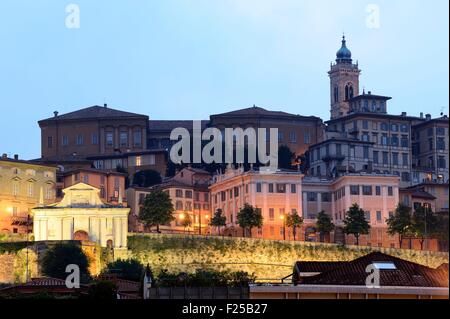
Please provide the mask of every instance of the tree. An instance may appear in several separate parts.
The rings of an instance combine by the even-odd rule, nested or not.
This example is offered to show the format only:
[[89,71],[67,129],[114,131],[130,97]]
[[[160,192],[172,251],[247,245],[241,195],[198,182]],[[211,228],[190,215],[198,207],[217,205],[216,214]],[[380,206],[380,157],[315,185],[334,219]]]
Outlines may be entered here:
[[387,219],[386,222],[388,226],[388,231],[387,229],[388,234],[392,236],[398,233],[399,237],[399,246],[401,249],[404,237],[411,235],[412,227],[411,208],[400,203],[396,207],[394,214]]
[[136,172],[133,177],[133,185],[135,185],[141,187],[150,187],[161,183],[162,179],[160,173],[154,170],[141,170],[143,171]]
[[412,232],[416,238],[419,238],[420,246],[423,251],[423,245],[425,240],[429,235],[434,233],[436,228],[436,218],[431,209],[426,208],[422,206],[418,206],[415,210],[412,217],[412,221],[411,226]]
[[174,208],[171,200],[169,194],[160,190],[155,190],[146,196],[143,205],[140,210],[139,215],[139,220],[144,223],[145,226],[150,227],[156,226],[158,234],[160,232],[159,227],[161,225],[167,224],[174,220],[173,214]]
[[220,229],[221,227],[226,225],[226,216],[221,215],[223,214],[223,213],[222,209],[218,208],[214,214],[213,218],[211,220],[210,225],[214,227],[217,227],[218,231],[219,236],[220,234]]
[[449,233],[449,216],[450,215],[441,213],[437,215],[436,220],[436,227],[432,235],[434,238],[438,239],[439,243],[440,249],[448,251]]
[[66,279],[69,274],[66,271],[66,267],[69,265],[76,265],[79,267],[81,279],[86,279],[89,275],[88,266],[89,268],[89,262],[87,257],[82,250],[80,246],[73,244],[63,244],[61,243],[56,245],[49,249],[43,258],[42,263],[42,272],[47,276],[62,279]]
[[115,261],[108,263],[104,272],[105,273],[116,273],[119,278],[132,281],[140,281],[145,270],[144,266],[136,259],[129,259],[125,260],[119,259]]
[[292,163],[294,159],[295,155],[287,146],[283,145],[281,145],[278,150],[278,168],[281,169],[292,169]]
[[192,220],[190,214],[187,212],[186,212],[182,215],[184,216],[181,222],[181,223],[184,228],[185,233],[186,231],[186,229],[190,227],[192,224]]
[[261,227],[263,224],[263,219],[261,211],[259,208],[256,208],[251,205],[246,203],[242,209],[238,212],[237,217],[237,223],[242,229],[243,227],[243,234],[245,238],[245,234],[246,230],[248,230],[250,234],[250,238],[251,236],[251,232],[252,228],[257,227]]
[[330,233],[335,227],[335,226],[332,222],[330,216],[323,211],[322,211],[318,213],[317,218],[316,225],[316,229],[320,234],[320,241],[323,242],[324,240],[324,236],[330,234]]
[[95,300],[113,300],[117,299],[117,288],[116,284],[110,281],[98,281],[93,283],[89,286],[88,293],[88,299]]
[[304,154],[299,156],[298,159],[297,159],[300,164],[299,163],[300,172],[306,175],[310,167],[309,159],[310,155],[309,151],[306,151]]
[[296,231],[297,227],[301,227],[304,221],[302,217],[298,215],[297,211],[295,210],[292,214],[288,214],[286,220],[286,226],[288,227],[292,227],[293,232],[294,242],[296,239]]
[[370,229],[370,225],[366,219],[364,210],[362,209],[355,202],[349,209],[346,213],[346,216],[344,220],[344,234],[353,234],[356,239],[356,245],[359,245],[359,238],[361,234],[368,234]]

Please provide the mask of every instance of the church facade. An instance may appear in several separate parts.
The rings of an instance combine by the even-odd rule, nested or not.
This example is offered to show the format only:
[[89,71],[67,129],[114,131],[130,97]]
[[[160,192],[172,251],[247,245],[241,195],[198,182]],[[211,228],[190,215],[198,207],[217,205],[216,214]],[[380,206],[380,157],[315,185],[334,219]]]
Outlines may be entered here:
[[100,190],[94,187],[84,183],[78,183],[63,190],[64,196],[61,202],[54,204],[35,208],[32,210],[33,216],[35,241],[58,240],[77,240],[94,242],[104,247],[114,248],[116,250],[127,249],[128,221],[129,208],[123,207],[120,202],[116,205],[106,204],[101,201],[99,194]]

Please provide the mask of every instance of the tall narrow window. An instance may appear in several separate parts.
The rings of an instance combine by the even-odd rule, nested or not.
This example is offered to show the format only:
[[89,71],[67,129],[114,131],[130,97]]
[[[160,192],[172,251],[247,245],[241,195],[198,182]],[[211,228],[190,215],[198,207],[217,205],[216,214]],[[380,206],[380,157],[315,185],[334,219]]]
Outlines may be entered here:
[[49,136],[47,139],[47,144],[48,148],[52,148],[53,146],[53,140],[52,136]]
[[135,132],[134,130],[133,136],[133,140],[134,146],[138,146],[137,147],[141,146],[142,142],[141,143],[142,135],[142,134],[140,130],[136,130]]
[[96,133],[92,133],[91,137],[91,141],[93,145],[97,145],[98,143],[98,137]]
[[83,140],[83,135],[78,135],[76,139],[76,144],[79,145],[83,145],[84,141]]
[[106,145],[110,147],[114,146],[113,145],[113,133],[111,132],[107,132],[106,135]]
[[128,133],[126,132],[120,132],[120,146],[124,147],[128,146]]

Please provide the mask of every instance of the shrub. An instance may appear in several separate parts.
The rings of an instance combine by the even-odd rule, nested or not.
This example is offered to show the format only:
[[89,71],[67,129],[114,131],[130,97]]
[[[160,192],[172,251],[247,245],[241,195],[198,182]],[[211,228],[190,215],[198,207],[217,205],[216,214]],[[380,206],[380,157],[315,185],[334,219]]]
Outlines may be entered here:
[[108,263],[103,273],[113,273],[117,274],[119,278],[132,281],[140,281],[144,272],[144,267],[138,260],[134,259],[129,259],[125,260],[119,259],[115,261]]
[[79,246],[72,244],[57,244],[48,250],[44,257],[42,261],[42,272],[47,276],[57,278],[64,279],[69,275],[66,272],[66,267],[71,264],[75,264],[79,267],[81,279],[86,280],[89,274],[88,270],[89,262],[87,257]]
[[101,300],[113,300],[117,299],[117,287],[115,283],[108,281],[97,281],[90,285],[88,292],[88,299]]

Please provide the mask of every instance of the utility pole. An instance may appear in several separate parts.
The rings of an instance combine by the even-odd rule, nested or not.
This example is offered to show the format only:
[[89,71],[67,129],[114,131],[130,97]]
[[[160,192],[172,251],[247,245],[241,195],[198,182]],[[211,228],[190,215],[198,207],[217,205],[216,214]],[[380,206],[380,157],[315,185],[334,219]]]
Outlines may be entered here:
[[29,278],[29,241],[29,228],[30,220],[30,216],[28,213],[27,217],[26,226],[26,239],[27,237],[26,243],[27,241],[26,248],[26,282],[28,282]]

